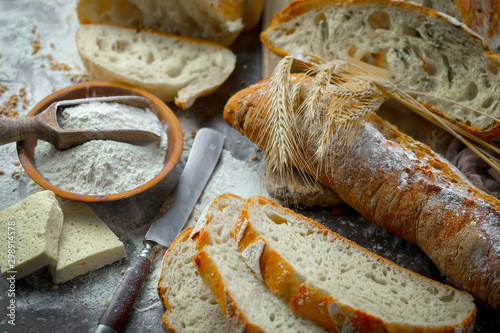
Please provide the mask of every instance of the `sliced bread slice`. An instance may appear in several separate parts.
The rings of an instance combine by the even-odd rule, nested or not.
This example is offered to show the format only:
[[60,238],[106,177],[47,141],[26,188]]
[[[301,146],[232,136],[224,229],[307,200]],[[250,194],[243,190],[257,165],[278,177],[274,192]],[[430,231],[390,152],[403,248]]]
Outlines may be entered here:
[[234,331],[227,317],[222,312],[217,302],[207,286],[202,281],[192,261],[196,252],[195,247],[196,243],[191,237],[193,226],[184,230],[178,235],[165,254],[162,264],[162,270],[158,285],[158,292],[161,300],[166,310],[162,318],[163,325],[169,332],[200,332],[213,333]]
[[85,24],[92,23],[111,24],[115,25],[130,26],[135,28],[150,29],[162,32],[209,40],[227,46],[233,42],[243,29],[247,19],[243,18],[244,2],[248,2],[253,5],[258,4],[258,0],[220,0],[216,1],[208,0],[85,0],[79,0],[76,9],[80,22]]
[[468,332],[473,330],[476,310],[473,298],[469,294],[426,278],[403,268],[375,254],[332,232],[316,222],[287,209],[264,197],[253,197],[247,200],[235,228],[235,238],[248,266],[253,268],[257,276],[261,277],[273,292],[290,301],[290,307],[297,313],[316,322],[329,331],[380,332],[408,331],[413,332]]
[[[385,69],[392,75],[390,79],[399,89],[418,92],[417,96],[426,103],[433,105],[435,111],[477,136],[487,140],[500,136],[500,123],[494,119],[500,118],[500,55],[490,50],[482,38],[457,20],[433,10],[425,8],[410,2],[386,0],[299,0],[293,2],[275,17],[271,24],[260,36],[265,46],[280,56],[302,52],[310,53],[328,60],[340,59],[357,63],[362,62]],[[471,107],[483,113],[473,112]],[[427,95],[434,95],[441,98],[434,98]],[[455,103],[462,103],[466,108]]]
[[216,199],[209,205],[200,218],[195,229],[194,234],[199,232],[196,246],[198,251],[194,258],[194,262],[204,282],[211,290],[222,310],[241,332],[321,332],[325,331],[312,322],[296,317],[286,303],[268,289],[252,272],[245,263],[232,236],[233,229],[244,203],[244,199],[228,194],[224,194]]
[[113,232],[93,211],[87,203],[74,201],[67,201],[62,204],[62,209],[64,216],[64,222],[59,242],[57,263],[51,263],[49,266],[49,271],[55,283],[63,283],[74,278],[112,263],[125,257],[125,252],[124,245]]
[[165,102],[170,102],[175,100],[175,104],[184,109],[189,108],[197,98],[214,92],[229,76],[235,68],[236,57],[232,51],[220,45],[206,41],[161,33],[150,30],[140,30],[132,28],[95,24],[81,25],[76,32],[76,43],[79,54],[86,68],[94,80],[102,80],[125,84],[141,88],[154,94]]
[[42,191],[34,194],[0,212],[0,260],[1,272],[8,278],[20,279],[36,271],[57,260],[58,250],[58,244],[63,224],[63,214],[58,199],[52,191]]

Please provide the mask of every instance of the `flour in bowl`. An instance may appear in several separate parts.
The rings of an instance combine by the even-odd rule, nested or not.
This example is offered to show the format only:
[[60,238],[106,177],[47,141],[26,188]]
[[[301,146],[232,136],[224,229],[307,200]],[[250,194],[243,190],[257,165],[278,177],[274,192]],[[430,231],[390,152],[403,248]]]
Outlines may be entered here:
[[75,193],[89,195],[104,195],[118,193],[130,190],[149,181],[160,172],[163,167],[167,146],[167,134],[156,114],[148,109],[143,109],[118,103],[92,102],[64,109],[58,117],[58,123],[62,129],[136,129],[150,131],[160,136],[160,142],[142,146],[107,140],[93,140],[67,150],[58,150],[49,143],[39,140],[35,152],[35,160],[37,168],[44,178],[53,185],[61,189]]

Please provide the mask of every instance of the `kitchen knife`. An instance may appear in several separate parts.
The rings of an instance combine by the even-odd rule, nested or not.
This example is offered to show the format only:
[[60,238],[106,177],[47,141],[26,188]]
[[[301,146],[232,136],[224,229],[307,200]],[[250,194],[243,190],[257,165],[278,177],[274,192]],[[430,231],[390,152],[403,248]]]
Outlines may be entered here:
[[156,254],[163,248],[168,248],[178,234],[183,228],[202,192],[220,156],[223,145],[223,137],[217,131],[203,127],[196,134],[188,160],[177,184],[172,193],[173,201],[167,213],[152,223],[145,237],[143,250],[127,270],[123,278],[98,323],[95,333],[117,333],[121,328],[148,272],[149,265],[153,261]]

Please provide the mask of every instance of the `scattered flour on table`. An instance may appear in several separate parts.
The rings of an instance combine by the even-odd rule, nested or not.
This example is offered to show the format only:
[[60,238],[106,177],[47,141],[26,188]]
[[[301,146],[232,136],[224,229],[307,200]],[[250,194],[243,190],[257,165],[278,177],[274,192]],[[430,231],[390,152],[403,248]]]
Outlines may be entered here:
[[259,165],[256,161],[251,163],[234,158],[229,150],[223,150],[217,166],[198,202],[193,211],[192,216],[188,223],[187,227],[195,225],[197,219],[201,214],[206,205],[218,196],[227,193],[237,195],[245,199],[255,195],[271,198],[265,188],[264,180],[259,169]]
[[65,109],[58,120],[62,129],[138,129],[151,131],[161,137],[160,142],[142,146],[108,140],[93,140],[68,150],[60,151],[47,142],[39,141],[35,151],[35,160],[38,169],[45,179],[58,188],[74,193],[90,195],[103,195],[122,192],[132,189],[147,182],[160,172],[163,167],[167,146],[167,135],[156,115],[148,109],[142,109],[116,103],[92,102]]

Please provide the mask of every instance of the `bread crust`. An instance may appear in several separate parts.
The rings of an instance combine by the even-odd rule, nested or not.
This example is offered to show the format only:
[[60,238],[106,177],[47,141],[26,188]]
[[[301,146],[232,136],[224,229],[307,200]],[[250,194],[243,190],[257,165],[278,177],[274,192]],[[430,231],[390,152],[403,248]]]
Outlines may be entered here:
[[[432,9],[422,7],[414,3],[406,1],[384,0],[295,0],[275,16],[269,27],[261,33],[260,38],[265,47],[281,57],[288,56],[290,52],[278,46],[275,46],[269,35],[272,30],[279,29],[282,24],[298,17],[312,10],[324,7],[336,8],[354,6],[358,4],[366,5],[394,7],[398,7],[411,10],[415,12],[415,16],[431,17],[438,21],[446,22],[470,37],[471,41],[475,39],[477,48],[483,50],[485,58],[491,63],[491,67],[498,67],[500,63],[500,54],[491,50],[483,37],[478,34],[474,29],[481,30],[481,33],[487,33],[486,28],[480,28],[491,19],[491,30],[496,30],[495,34],[500,41],[500,14],[492,12],[490,18],[490,12],[483,12],[478,9],[482,4],[486,8],[495,7],[500,10],[499,0],[486,1],[485,3],[481,2],[481,5],[476,2],[467,0],[456,0],[458,6],[463,15],[467,14],[464,20],[472,25],[472,30],[470,27],[447,15],[437,12]],[[447,113],[445,107],[439,108],[434,107],[433,111],[444,117],[470,133],[484,140],[492,140],[500,135],[500,122],[494,122],[485,127],[480,127],[472,125],[467,121],[458,118]],[[350,44],[344,47],[349,48]],[[383,69],[386,66],[380,65]],[[492,71],[499,71],[496,68]],[[496,93],[492,90],[492,94]]]
[[76,9],[79,21],[84,24],[95,23],[128,26],[136,28],[157,30],[161,32],[179,34],[195,38],[202,38],[227,46],[231,45],[243,29],[242,17],[243,13],[243,5],[241,0],[225,0],[213,1],[207,0],[185,1],[183,5],[178,5],[177,9],[185,18],[183,23],[180,16],[174,17],[166,17],[167,12],[163,12],[161,0],[79,0]]
[[[335,191],[348,204],[369,220],[419,246],[453,284],[471,293],[477,299],[498,310],[500,305],[500,201],[475,188],[456,168],[429,148],[398,131],[396,127],[374,115],[365,124],[364,133],[356,138],[352,148],[337,155],[334,164],[321,168],[316,164],[308,164],[304,161],[295,167],[315,176],[321,183]],[[266,142],[259,135],[266,125],[265,115],[256,109],[267,87],[268,81],[264,80],[233,95],[224,108],[224,120],[255,143],[260,143],[260,149],[266,151]],[[315,151],[313,147],[303,144],[311,160]],[[299,80],[303,75],[292,75],[290,80]],[[330,151],[339,151],[333,145]]]
[[[454,332],[455,328],[461,328],[465,331],[470,331],[474,328],[475,316],[475,308],[472,309],[468,317],[461,323],[455,326],[437,327],[416,327],[408,325],[403,326],[397,323],[388,323],[377,317],[343,303],[322,291],[305,284],[306,278],[298,275],[290,264],[272,248],[267,243],[260,259],[261,272],[269,289],[289,302],[290,308],[299,315],[317,323],[328,331],[333,332],[343,331],[343,328],[348,327],[354,332]],[[369,251],[331,231],[312,219],[299,215],[289,209],[279,206],[276,202],[264,197],[256,196],[248,199],[235,226],[235,239],[239,240],[238,247],[241,252],[256,241],[263,241],[262,236],[258,234],[252,226],[249,211],[254,206],[270,206],[272,210],[282,211],[284,216],[291,215],[295,219],[310,226],[317,233],[333,235],[333,241],[347,243],[349,247],[355,248],[382,263],[407,272],[412,276],[434,283],[438,283],[399,266],[388,260]]]

